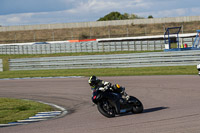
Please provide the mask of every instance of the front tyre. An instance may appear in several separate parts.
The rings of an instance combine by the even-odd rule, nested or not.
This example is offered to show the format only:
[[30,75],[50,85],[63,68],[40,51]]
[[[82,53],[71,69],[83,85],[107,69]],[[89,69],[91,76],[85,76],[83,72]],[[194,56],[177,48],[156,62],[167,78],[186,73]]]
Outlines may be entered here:
[[132,108],[132,113],[139,114],[137,113],[142,113],[143,111],[143,105],[141,101],[135,97],[130,96],[132,97],[130,97],[132,102],[133,100],[134,102],[134,104]]
[[110,118],[115,117],[115,109],[112,105],[111,106],[109,102],[105,100],[106,101],[102,101],[97,104],[98,111],[103,115],[106,117]]

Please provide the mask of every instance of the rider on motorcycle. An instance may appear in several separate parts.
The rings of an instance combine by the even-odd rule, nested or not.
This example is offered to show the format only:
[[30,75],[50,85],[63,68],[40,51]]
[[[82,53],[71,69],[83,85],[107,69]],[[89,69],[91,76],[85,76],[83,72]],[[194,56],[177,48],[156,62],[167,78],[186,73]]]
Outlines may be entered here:
[[91,89],[93,92],[97,90],[105,91],[105,90],[109,89],[114,92],[119,93],[121,93],[122,97],[126,100],[128,101],[130,96],[129,97],[125,91],[125,88],[120,86],[119,84],[114,84],[113,86],[110,82],[106,82],[97,78],[96,76],[91,76],[88,81],[88,82],[91,87]]

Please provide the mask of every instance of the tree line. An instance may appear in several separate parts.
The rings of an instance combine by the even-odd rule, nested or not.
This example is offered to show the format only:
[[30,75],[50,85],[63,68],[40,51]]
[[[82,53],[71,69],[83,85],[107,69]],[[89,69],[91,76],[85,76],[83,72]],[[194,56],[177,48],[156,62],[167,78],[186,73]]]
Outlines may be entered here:
[[[126,13],[122,14],[119,12],[112,12],[108,14],[103,17],[102,17],[96,21],[105,21],[116,20],[120,20],[135,19],[144,19],[144,17],[141,17],[135,14],[130,14]],[[151,15],[149,16],[147,17],[149,18],[153,18],[153,16]]]

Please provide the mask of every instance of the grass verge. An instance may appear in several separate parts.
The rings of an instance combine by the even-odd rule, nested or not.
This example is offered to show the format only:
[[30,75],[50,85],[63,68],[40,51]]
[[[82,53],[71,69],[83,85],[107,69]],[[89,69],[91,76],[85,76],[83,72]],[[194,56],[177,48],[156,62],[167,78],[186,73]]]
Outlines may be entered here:
[[89,76],[93,75],[102,76],[126,76],[145,75],[196,75],[198,72],[196,68],[196,66],[165,66],[163,67],[150,67],[130,68],[115,68],[95,69],[75,69],[55,70],[49,70],[21,71],[8,71],[0,72],[0,78],[15,78],[34,77],[48,77],[67,76]]
[[34,116],[36,113],[46,111],[51,111],[54,109],[51,106],[44,104],[32,101],[26,100],[15,99],[9,98],[0,98],[0,124],[6,124],[10,122],[15,122],[17,120],[22,120],[26,119],[31,116]]

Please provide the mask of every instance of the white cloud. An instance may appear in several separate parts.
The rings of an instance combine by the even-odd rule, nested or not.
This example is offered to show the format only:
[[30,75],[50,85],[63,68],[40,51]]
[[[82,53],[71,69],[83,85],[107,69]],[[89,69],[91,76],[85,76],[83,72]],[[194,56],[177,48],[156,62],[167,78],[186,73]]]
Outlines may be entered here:
[[120,4],[110,1],[106,1],[102,0],[100,1],[94,0],[90,0],[86,2],[81,2],[74,8],[70,10],[68,10],[72,13],[76,13],[91,12],[97,12],[110,9],[111,8],[114,6],[114,7],[118,7],[119,5]]
[[[153,15],[153,17],[158,18],[166,17],[187,16],[195,16],[199,15],[200,9],[199,7],[190,7],[184,8],[180,3],[178,8],[175,4],[176,2],[180,2],[180,0],[170,0],[166,1],[154,0],[102,0],[83,0],[79,1],[69,0],[59,0],[57,1],[58,5],[65,4],[65,8],[61,8],[56,11],[55,10],[51,12],[24,13],[5,15],[0,15],[0,21],[1,25],[15,25],[40,24],[59,23],[82,22],[91,21],[95,21],[100,18],[113,11],[117,11],[121,13],[125,13],[126,12],[130,14],[134,13],[135,14],[139,16],[146,17],[150,16],[148,15]],[[186,4],[186,0],[182,3]],[[188,2],[188,4],[190,3],[192,2]]]
[[25,24],[29,18],[30,20],[31,18],[34,14],[32,13],[24,13],[22,14],[15,14],[5,15],[1,15],[0,18],[1,23],[8,24],[8,25],[19,24]]
[[6,22],[7,21],[9,23],[17,23],[21,22],[21,21],[20,17],[10,17],[12,18],[7,18]]
[[139,12],[135,14],[138,14],[140,16],[146,17],[150,15],[154,15],[152,16],[158,18],[166,17],[170,17],[183,16],[194,16],[198,14],[199,13],[195,11],[200,11],[200,8],[179,8],[179,9],[164,10],[156,11],[151,12],[153,11],[147,12]]
[[191,8],[191,11],[194,13],[200,13],[200,8],[199,7],[197,8]]
[[125,0],[121,1],[111,0],[89,0],[87,1],[78,3],[76,7],[69,10],[69,12],[74,13],[81,13],[85,12],[94,13],[98,13],[108,11],[121,11],[130,9],[130,10],[142,8],[150,8],[149,3],[142,2],[144,1],[142,0]]

